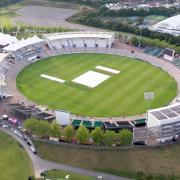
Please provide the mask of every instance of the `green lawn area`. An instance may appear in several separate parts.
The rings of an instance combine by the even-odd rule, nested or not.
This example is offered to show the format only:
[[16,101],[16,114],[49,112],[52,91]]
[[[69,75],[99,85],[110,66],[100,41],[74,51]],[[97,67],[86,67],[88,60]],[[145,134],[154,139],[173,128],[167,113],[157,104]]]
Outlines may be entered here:
[[46,172],[45,171],[46,177],[46,178],[51,179],[56,179],[61,178],[65,179],[66,176],[69,175],[69,180],[96,180],[96,179],[95,177],[91,177],[75,173],[69,172],[70,171],[55,170],[51,170]]
[[0,132],[0,170],[1,174],[0,175],[0,179],[5,180],[27,180],[28,178],[28,176],[32,176],[33,174],[33,168],[30,160],[27,154],[23,148],[13,139],[8,135],[4,134],[5,133]]
[[176,144],[168,146],[155,147],[133,148],[128,148],[116,150],[100,149],[96,149],[72,147],[60,145],[54,145],[36,141],[35,144],[41,157],[50,160],[61,163],[79,167],[90,169],[96,171],[101,171],[114,174],[121,176],[125,176],[134,178],[138,180],[145,180],[146,178],[136,178],[139,177],[155,176],[156,177],[146,180],[179,180],[180,178],[180,144]]
[[[155,99],[151,104],[151,108],[163,106],[170,102],[176,95],[177,87],[175,80],[169,75],[162,70],[142,61],[119,56],[103,54],[72,54],[70,55],[65,55],[54,57],[34,63],[29,66],[22,71],[20,73],[17,78],[17,87],[25,96],[41,105],[46,105],[53,109],[62,109],[70,111],[74,114],[78,114],[98,117],[103,116],[111,117],[112,116],[122,116],[139,114],[145,112],[147,108],[147,103],[144,99],[144,92],[153,91],[155,92]],[[112,76],[97,87],[91,89],[84,86],[71,83],[73,79],[85,73],[90,70],[92,70]],[[95,69],[96,65],[100,65],[116,69],[121,71],[121,73],[115,75],[108,72],[102,71]],[[66,80],[68,81],[64,84],[49,80],[40,77],[41,74],[45,74]]]

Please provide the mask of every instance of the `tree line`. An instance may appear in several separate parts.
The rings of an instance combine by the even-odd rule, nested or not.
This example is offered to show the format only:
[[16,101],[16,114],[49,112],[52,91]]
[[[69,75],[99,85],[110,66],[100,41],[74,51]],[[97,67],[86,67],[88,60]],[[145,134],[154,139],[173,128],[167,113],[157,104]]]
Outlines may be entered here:
[[6,6],[9,5],[14,4],[22,0],[0,0],[0,7]]
[[76,131],[72,125],[69,125],[64,128],[63,128],[58,124],[55,122],[50,123],[46,121],[40,121],[36,119],[29,119],[24,122],[24,126],[28,132],[32,135],[34,135],[40,138],[49,137],[57,138],[63,141],[69,142],[72,143],[89,144],[102,145],[110,146],[117,145],[130,145],[132,142],[132,132],[126,129],[121,130],[118,134],[113,131],[106,130],[105,132],[99,127],[96,128],[90,132],[86,127],[82,125],[81,125]]
[[77,23],[84,24],[90,26],[96,27],[104,29],[107,29],[120,32],[125,32],[134,34],[138,36],[140,35],[148,38],[155,39],[159,39],[160,41],[164,41],[170,44],[170,45],[174,45],[176,50],[176,47],[180,46],[180,36],[176,36],[166,33],[162,33],[149,30],[151,29],[144,28],[142,29],[137,26],[131,26],[130,24],[122,22],[121,20],[113,20],[113,18],[105,20],[104,21],[101,15],[98,11],[92,11],[94,12],[89,12],[81,14],[75,17],[73,17],[69,20]]
[[120,16],[122,17],[135,16],[146,17],[144,16],[155,15],[165,16],[169,17],[177,14],[180,13],[180,8],[174,7],[167,8],[165,7],[154,7],[146,9],[141,8],[139,9],[132,9],[134,8],[127,9],[113,10],[111,10],[107,8],[104,6],[102,6],[98,11],[101,16],[110,17],[116,17]]

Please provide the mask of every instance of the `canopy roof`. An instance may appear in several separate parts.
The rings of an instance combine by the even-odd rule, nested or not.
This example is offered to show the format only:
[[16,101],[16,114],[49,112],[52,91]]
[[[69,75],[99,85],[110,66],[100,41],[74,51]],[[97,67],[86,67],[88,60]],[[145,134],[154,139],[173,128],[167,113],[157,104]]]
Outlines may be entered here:
[[43,40],[36,36],[30,38],[24,39],[23,39],[19,41],[4,48],[4,50],[9,51],[17,51],[17,50],[25,47],[31,45],[38,43],[43,42]]
[[3,46],[10,45],[19,41],[16,37],[10,36],[12,35],[0,33],[0,45]]
[[81,31],[77,32],[70,32],[60,33],[56,33],[44,34],[43,37],[47,39],[52,41],[53,40],[64,39],[85,38],[96,38],[109,39],[113,39],[115,34],[111,32],[96,32],[84,31]]

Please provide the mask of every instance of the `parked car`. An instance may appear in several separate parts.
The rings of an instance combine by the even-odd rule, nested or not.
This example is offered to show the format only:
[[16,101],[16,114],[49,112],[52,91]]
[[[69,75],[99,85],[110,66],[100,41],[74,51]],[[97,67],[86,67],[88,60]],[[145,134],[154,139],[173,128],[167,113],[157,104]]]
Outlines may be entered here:
[[26,141],[27,145],[32,146],[32,144],[28,141]]
[[3,124],[2,127],[4,128],[8,128],[9,126],[5,124]]
[[34,147],[32,146],[30,146],[31,151],[36,155],[37,153]]

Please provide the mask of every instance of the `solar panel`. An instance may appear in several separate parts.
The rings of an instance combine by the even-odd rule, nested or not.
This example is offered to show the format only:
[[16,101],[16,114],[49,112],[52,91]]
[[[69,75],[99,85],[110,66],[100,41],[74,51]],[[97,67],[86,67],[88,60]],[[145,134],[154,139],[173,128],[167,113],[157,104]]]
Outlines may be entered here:
[[174,111],[179,114],[180,114],[180,105],[177,106],[169,108]]
[[152,114],[159,120],[167,119],[165,115],[164,116],[161,112],[157,111],[152,112],[150,113]]
[[178,116],[174,113],[174,112],[169,109],[164,109],[166,110],[162,110],[160,111],[166,115],[166,116],[170,117],[170,118]]

